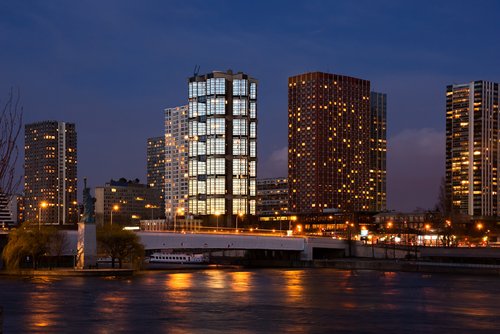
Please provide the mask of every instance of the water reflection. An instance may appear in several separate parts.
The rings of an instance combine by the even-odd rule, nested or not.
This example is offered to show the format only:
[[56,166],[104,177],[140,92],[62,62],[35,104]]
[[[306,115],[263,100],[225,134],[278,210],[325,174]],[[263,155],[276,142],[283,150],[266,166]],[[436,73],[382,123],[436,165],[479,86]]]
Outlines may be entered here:
[[220,270],[208,270],[203,273],[207,276],[208,276],[206,282],[205,281],[206,286],[210,289],[222,289],[227,288],[227,283],[225,277],[226,275],[224,271]]
[[304,288],[303,283],[304,271],[300,270],[283,270],[284,281],[282,283],[285,289],[286,303],[296,303],[302,301]]
[[57,312],[57,306],[54,302],[52,295],[53,293],[52,284],[55,280],[50,277],[38,277],[32,281],[35,285],[33,290],[28,294],[27,302],[27,306],[30,310],[29,314],[28,323],[35,328],[42,328],[56,325],[58,319]]
[[388,273],[383,275],[378,272],[362,271],[353,272],[328,269],[296,270],[269,269],[265,270],[212,270],[185,272],[160,272],[148,273],[127,279],[75,278],[24,280],[8,280],[0,277],[0,304],[4,309],[4,331],[8,333],[31,332],[76,332],[213,333],[227,332],[290,333],[326,333],[341,332],[388,333],[405,331],[425,333],[430,332],[500,332],[497,301],[500,290],[499,278],[476,277],[470,278],[448,275],[425,276],[411,273]]
[[169,274],[167,277],[166,284],[169,289],[178,290],[185,290],[191,288],[192,284],[192,273],[176,273],[172,274]]

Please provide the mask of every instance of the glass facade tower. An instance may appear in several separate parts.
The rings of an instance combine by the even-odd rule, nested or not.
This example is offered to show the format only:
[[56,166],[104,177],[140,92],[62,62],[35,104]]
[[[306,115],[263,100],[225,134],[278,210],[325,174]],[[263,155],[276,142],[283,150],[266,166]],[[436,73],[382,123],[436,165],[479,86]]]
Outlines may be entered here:
[[147,138],[147,185],[152,188],[157,189],[160,195],[159,199],[154,203],[161,203],[157,205],[151,203],[146,204],[152,209],[154,213],[153,217],[156,218],[163,217],[165,210],[164,192],[165,186],[165,136]]
[[386,164],[387,156],[387,95],[382,93],[371,92],[370,97],[370,115],[371,113],[370,135],[370,211],[385,211],[387,206],[386,176],[387,172]]
[[233,214],[255,215],[256,207],[256,174],[257,152],[257,81],[241,72],[235,74],[231,71],[226,72],[213,72],[205,75],[190,77],[189,85],[188,137],[189,141],[188,158],[189,192],[189,213],[196,215],[206,215],[225,216],[226,225],[230,224]]

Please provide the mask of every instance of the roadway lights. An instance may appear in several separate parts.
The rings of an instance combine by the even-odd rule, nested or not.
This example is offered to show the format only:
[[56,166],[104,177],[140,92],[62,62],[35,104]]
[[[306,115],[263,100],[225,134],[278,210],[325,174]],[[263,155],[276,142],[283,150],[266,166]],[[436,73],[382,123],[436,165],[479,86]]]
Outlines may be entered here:
[[41,222],[41,212],[42,208],[44,209],[48,207],[48,203],[44,201],[42,201],[39,206],[38,227],[39,231],[40,230]]
[[112,206],[110,214],[110,225],[112,225],[113,221],[113,211],[117,211],[119,210],[119,206],[115,204],[115,205]]

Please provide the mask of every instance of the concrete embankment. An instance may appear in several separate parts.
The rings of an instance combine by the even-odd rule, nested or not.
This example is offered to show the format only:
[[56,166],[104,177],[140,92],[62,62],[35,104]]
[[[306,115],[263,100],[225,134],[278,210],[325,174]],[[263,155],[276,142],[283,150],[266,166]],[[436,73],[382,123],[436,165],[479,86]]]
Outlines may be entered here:
[[51,276],[57,277],[58,276],[76,276],[80,277],[103,276],[130,276],[134,274],[134,270],[130,269],[85,269],[79,270],[67,269],[56,269],[52,270],[8,270],[0,271],[0,276],[32,277]]
[[500,265],[476,264],[465,264],[432,262],[395,260],[384,260],[362,259],[356,259],[315,260],[311,261],[286,261],[264,260],[255,260],[247,262],[246,265],[250,267],[278,267],[301,268],[332,268],[344,270],[368,270],[413,272],[432,273],[466,274],[475,275],[489,275],[500,276]]

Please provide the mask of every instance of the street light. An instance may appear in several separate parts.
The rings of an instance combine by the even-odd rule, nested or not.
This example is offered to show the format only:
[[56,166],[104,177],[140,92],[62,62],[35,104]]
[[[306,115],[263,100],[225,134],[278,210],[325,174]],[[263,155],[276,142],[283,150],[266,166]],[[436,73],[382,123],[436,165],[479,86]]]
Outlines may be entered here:
[[175,233],[176,229],[176,219],[177,215],[184,212],[184,208],[180,207],[181,208],[177,208],[174,214],[174,225],[173,230]]
[[238,217],[241,217],[239,218],[243,217],[243,213],[239,212],[238,213],[236,217],[236,232],[238,232]]
[[113,211],[117,211],[119,210],[119,206],[115,204],[115,205],[112,206],[111,210],[110,221],[110,225],[112,225],[113,221]]
[[293,220],[294,222],[298,219],[297,218],[296,216],[291,216],[289,222],[289,226],[288,230],[292,230],[291,223]]
[[41,225],[41,209],[44,208],[44,209],[48,207],[48,203],[44,201],[42,201],[39,206],[38,224],[38,228],[40,231]]
[[159,208],[156,206],[151,204],[147,204],[146,203],[145,208],[151,208],[151,220],[155,219],[154,218],[154,211],[152,211],[156,208]]
[[216,231],[218,231],[219,227],[219,215],[220,215],[219,211],[217,211],[214,213],[216,217]]

